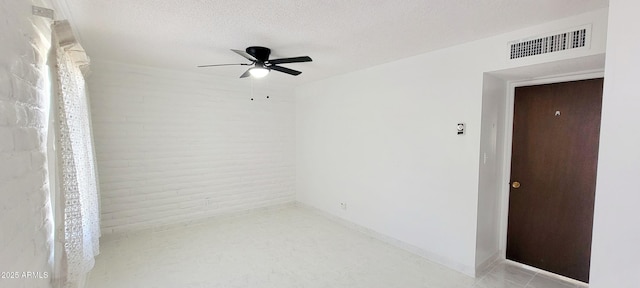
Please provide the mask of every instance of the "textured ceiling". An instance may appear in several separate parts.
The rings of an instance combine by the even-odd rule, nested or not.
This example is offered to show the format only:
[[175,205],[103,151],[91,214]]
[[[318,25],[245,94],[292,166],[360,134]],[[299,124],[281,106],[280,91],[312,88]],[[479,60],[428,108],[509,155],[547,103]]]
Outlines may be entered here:
[[295,77],[273,72],[266,79],[275,83],[294,85],[356,70],[442,48],[597,9],[607,7],[608,0],[435,0],[372,1],[358,0],[341,1],[335,0],[179,0],[175,1],[141,0],[57,0],[72,22],[83,45],[91,58],[218,75],[236,78],[247,68],[239,66],[207,68],[194,68],[199,64],[240,63],[244,59],[228,49],[242,49],[254,45],[270,47],[273,51],[271,58],[310,55],[315,62],[282,65],[303,71],[300,76]]

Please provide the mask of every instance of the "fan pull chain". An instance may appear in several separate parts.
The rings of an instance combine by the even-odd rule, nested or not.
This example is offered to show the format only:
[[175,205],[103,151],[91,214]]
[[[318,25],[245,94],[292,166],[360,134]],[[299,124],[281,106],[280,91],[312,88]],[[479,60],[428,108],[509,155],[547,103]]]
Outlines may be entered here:
[[250,79],[251,85],[251,101],[255,100],[254,99],[254,79],[252,78]]
[[[251,96],[250,100],[253,101],[254,101],[255,97],[254,96],[254,81],[255,81],[254,79],[250,79],[251,86],[250,91]],[[270,99],[270,96],[268,95],[266,95],[265,99]]]

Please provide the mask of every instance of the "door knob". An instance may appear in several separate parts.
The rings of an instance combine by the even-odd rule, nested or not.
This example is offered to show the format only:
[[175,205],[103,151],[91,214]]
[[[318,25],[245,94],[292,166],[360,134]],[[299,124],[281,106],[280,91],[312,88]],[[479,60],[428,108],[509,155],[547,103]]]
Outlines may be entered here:
[[514,181],[511,186],[515,189],[517,189],[521,186],[520,182],[516,181]]

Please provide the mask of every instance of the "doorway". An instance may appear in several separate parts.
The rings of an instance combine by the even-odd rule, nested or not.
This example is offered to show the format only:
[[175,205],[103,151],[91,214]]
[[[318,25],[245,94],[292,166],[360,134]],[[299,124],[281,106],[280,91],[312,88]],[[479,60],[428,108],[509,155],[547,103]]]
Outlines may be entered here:
[[506,253],[507,259],[545,270],[584,282],[589,282],[589,272],[594,199],[602,97],[602,78],[592,79],[515,88],[511,164],[511,177],[509,194]]

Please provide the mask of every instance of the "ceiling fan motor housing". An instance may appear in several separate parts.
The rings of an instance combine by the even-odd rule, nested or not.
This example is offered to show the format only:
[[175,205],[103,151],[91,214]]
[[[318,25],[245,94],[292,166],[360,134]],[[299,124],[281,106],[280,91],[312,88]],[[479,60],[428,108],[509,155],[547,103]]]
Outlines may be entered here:
[[258,46],[252,46],[247,48],[246,47],[246,52],[251,55],[255,57],[259,62],[266,62],[269,58],[271,51],[269,48]]

